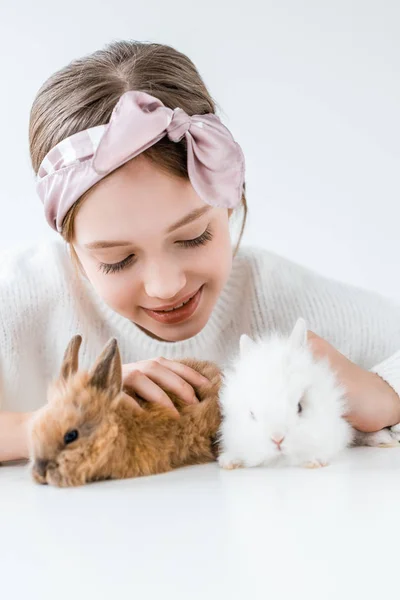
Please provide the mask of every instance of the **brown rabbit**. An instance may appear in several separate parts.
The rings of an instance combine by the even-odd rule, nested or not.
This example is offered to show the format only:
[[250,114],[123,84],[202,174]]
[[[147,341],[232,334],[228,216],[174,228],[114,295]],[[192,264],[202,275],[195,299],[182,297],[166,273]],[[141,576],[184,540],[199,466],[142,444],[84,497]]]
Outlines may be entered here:
[[166,392],[179,412],[180,417],[167,407],[137,399],[144,410],[140,410],[123,392],[121,359],[116,339],[110,339],[90,371],[78,371],[78,355],[82,337],[76,334],[71,340],[65,353],[59,378],[49,386],[48,402],[36,415],[31,425],[30,450],[33,477],[36,482],[64,487],[80,485],[97,480],[127,478],[165,472],[181,466],[209,462],[216,459],[216,438],[221,420],[218,399],[218,394],[221,383],[221,372],[215,364],[204,361],[185,360],[181,361],[200,372],[210,380],[210,384],[194,389],[200,402],[194,405],[188,405],[171,393]]

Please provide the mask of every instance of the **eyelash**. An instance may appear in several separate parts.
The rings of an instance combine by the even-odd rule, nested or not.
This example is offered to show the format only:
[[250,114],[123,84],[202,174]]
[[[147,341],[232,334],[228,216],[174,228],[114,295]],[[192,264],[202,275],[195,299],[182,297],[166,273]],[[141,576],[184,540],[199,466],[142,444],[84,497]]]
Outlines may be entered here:
[[[122,270],[131,264],[135,257],[136,256],[132,254],[123,260],[117,263],[111,264],[103,263],[99,263],[98,268],[106,274],[113,273],[117,272]],[[192,248],[201,246],[212,240],[213,234],[208,227],[200,236],[191,240],[187,240],[179,242],[178,243],[185,248]]]

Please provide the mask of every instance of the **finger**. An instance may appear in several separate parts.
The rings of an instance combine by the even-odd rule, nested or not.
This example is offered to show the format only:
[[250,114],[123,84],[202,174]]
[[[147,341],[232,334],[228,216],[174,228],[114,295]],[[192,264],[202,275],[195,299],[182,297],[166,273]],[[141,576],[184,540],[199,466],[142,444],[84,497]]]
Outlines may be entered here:
[[129,375],[124,382],[130,386],[135,393],[142,397],[146,401],[158,403],[170,409],[179,414],[177,410],[168,396],[160,386],[149,378],[147,375],[138,370],[134,370]]
[[143,412],[143,409],[133,397],[128,394],[124,392],[122,392],[122,397],[126,400],[131,404],[133,408],[139,412]]
[[311,331],[308,331],[308,344],[313,353],[315,357],[320,358],[324,357],[336,352],[333,346],[323,338],[319,336]]
[[195,392],[191,384],[181,377],[168,367],[162,365],[158,361],[149,361],[143,367],[143,371],[148,377],[162,388],[171,392],[187,403],[193,404],[198,402]]
[[174,394],[187,403],[192,404],[198,402],[195,392],[191,384],[175,373],[169,366],[172,361],[168,361],[168,367],[163,366],[159,361],[156,359],[133,364],[129,372],[129,365],[123,365],[123,371],[124,375],[123,378],[125,383],[129,385],[134,373],[140,371],[161,388]]
[[307,330],[307,339],[309,340],[318,339],[322,339],[316,333],[311,330]]
[[194,369],[189,366],[177,361],[174,361],[161,357],[154,359],[160,364],[166,367],[188,382],[191,386],[198,387],[210,384],[210,380]]

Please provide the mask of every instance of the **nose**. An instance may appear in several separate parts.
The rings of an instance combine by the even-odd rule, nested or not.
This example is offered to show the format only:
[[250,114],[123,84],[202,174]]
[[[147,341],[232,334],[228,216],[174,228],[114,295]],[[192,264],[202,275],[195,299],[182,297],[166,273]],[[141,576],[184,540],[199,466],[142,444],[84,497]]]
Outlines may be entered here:
[[146,271],[144,274],[144,288],[147,296],[168,301],[173,301],[185,287],[186,285],[186,278],[185,274],[178,265],[171,262],[164,262],[157,265],[153,263],[147,267]]
[[34,464],[34,467],[38,474],[43,477],[45,476],[46,472],[49,462],[47,459],[37,459]]
[[279,450],[281,449],[280,447],[285,438],[286,437],[281,434],[273,434],[275,435],[271,436],[272,441],[275,443]]

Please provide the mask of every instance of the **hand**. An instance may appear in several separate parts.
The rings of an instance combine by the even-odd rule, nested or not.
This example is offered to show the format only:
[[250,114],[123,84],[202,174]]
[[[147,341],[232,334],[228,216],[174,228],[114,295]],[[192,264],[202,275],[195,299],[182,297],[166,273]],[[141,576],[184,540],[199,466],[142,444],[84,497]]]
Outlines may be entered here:
[[361,431],[371,432],[400,423],[400,398],[393,388],[377,374],[363,369],[348,359],[325,340],[313,332],[308,330],[308,344],[316,358],[327,357],[331,365],[336,372],[339,380],[347,390],[346,396],[349,404],[349,410],[346,417],[352,426]]
[[150,360],[146,360],[122,365],[123,385],[127,392],[130,390],[145,400],[152,402],[157,402],[172,409],[175,413],[179,414],[164,389],[174,394],[189,404],[193,404],[198,402],[194,389],[195,387],[208,384],[209,380],[198,372],[188,366],[176,361],[170,360],[161,357]]

